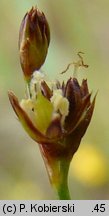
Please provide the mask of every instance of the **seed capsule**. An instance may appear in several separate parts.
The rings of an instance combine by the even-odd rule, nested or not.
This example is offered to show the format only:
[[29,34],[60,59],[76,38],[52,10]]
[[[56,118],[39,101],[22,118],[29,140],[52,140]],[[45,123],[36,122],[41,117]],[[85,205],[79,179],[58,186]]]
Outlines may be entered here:
[[43,64],[45,60],[47,53],[50,40],[50,32],[48,23],[46,19],[45,15],[36,8],[32,8],[24,17],[21,24],[20,28],[19,37],[19,42],[20,60],[21,66],[26,80],[29,81],[31,77],[31,76],[35,70],[39,70],[40,68]]

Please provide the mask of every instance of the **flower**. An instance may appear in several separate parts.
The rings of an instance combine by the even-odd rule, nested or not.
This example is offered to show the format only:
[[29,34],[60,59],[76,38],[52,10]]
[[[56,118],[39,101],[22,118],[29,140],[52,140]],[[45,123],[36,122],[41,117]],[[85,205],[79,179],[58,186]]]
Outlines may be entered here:
[[67,83],[60,83],[59,81],[52,85],[50,89],[50,84],[46,82],[40,72],[35,72],[32,79],[30,85],[31,97],[24,99],[19,102],[16,96],[11,92],[9,92],[9,98],[13,108],[23,126],[32,139],[33,139],[38,143],[46,165],[51,183],[54,185],[58,185],[61,180],[60,177],[61,176],[60,171],[61,162],[64,161],[64,165],[67,161],[69,167],[70,162],[74,154],[77,150],[80,144],[81,139],[85,133],[91,119],[94,107],[95,101],[95,97],[91,103],[90,99],[91,95],[88,89],[87,80],[83,80],[81,86],[76,78],[69,78]]
[[[68,171],[71,160],[74,154],[77,150],[80,144],[80,142],[90,122],[94,108],[95,100],[95,96],[91,103],[91,95],[89,92],[88,87],[87,80],[83,80],[81,86],[75,76],[69,78],[67,82],[60,83],[59,81],[48,82],[44,76],[39,70],[44,61],[45,60],[49,44],[50,36],[48,24],[44,15],[37,9],[32,8],[29,13],[27,13],[22,22],[20,30],[20,38],[19,42],[20,52],[20,58],[22,67],[27,83],[28,90],[27,97],[19,102],[16,96],[11,92],[9,92],[9,98],[13,108],[19,119],[24,128],[33,140],[34,139],[38,144],[45,163],[51,183],[55,188],[58,192],[60,199],[70,199],[67,182]],[[84,63],[82,57],[79,52],[79,61],[76,63],[74,63],[74,74],[76,74],[78,67],[82,66],[87,67]]]
[[26,14],[23,19],[20,27],[19,38],[19,45],[20,59],[21,65],[25,78],[27,81],[30,80],[31,76],[35,70],[38,70],[43,64],[45,60],[47,53],[50,40],[50,32],[49,28],[48,23],[44,14],[37,9],[32,7],[32,9],[27,13]]
[[[50,88],[46,81],[40,75],[40,72],[35,72],[30,84],[31,97],[24,99],[20,102],[18,100],[16,96],[11,92],[9,92],[9,98],[12,105],[17,115],[23,126],[28,133],[34,140],[40,144],[45,145],[50,149],[53,154],[63,154],[63,153],[69,157],[73,157],[72,156],[78,148],[81,140],[90,122],[94,108],[95,98],[91,103],[90,99],[91,95],[88,89],[87,80],[83,80],[80,86],[76,78],[72,78],[68,79],[67,84],[58,82],[54,83],[56,84]],[[41,79],[40,82],[36,80],[39,75]]]

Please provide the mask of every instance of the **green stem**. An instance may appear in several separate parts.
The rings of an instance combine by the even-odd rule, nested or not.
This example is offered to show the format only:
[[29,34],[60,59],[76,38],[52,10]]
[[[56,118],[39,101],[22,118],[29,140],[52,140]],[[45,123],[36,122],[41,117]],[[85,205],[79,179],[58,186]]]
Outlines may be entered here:
[[45,149],[43,145],[41,145],[39,146],[43,157],[48,174],[50,181],[50,182],[52,186],[55,190],[60,201],[61,200],[71,200],[69,191],[68,186],[68,175],[69,167],[71,159],[70,158],[62,157],[63,156],[58,157],[50,154],[49,153],[46,148]]
[[28,80],[26,81],[27,89],[27,94],[28,98],[32,98],[31,97],[30,84],[30,80]]
[[60,178],[58,184],[56,188],[58,196],[60,200],[71,200],[71,199],[68,187],[68,177],[69,165],[69,161],[61,160],[60,163]]

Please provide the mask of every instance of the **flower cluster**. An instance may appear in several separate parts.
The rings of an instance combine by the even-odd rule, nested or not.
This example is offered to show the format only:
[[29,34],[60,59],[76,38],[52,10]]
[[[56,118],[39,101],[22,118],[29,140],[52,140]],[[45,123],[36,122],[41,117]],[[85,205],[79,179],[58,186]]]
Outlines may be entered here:
[[30,93],[29,98],[24,99],[19,103],[15,95],[11,92],[9,93],[9,97],[12,105],[16,113],[22,124],[25,129],[34,140],[39,143],[46,147],[50,150],[50,154],[61,155],[65,155],[69,157],[72,157],[76,150],[77,150],[81,140],[90,122],[93,113],[95,98],[91,104],[90,97],[92,96],[89,92],[87,84],[87,80],[83,80],[80,86],[76,78],[72,78],[68,79],[67,83],[60,83],[59,81],[52,85],[52,87],[49,86],[40,72],[35,72],[31,81],[30,86]]
[[[50,33],[48,23],[45,17],[45,15],[36,8],[32,8],[25,16],[23,20],[20,28],[19,41],[20,59],[22,68],[27,84],[28,89],[26,98],[19,102],[16,96],[11,92],[9,92],[9,98],[13,108],[19,119],[24,128],[33,140],[34,140],[38,143],[47,168],[51,183],[58,187],[59,194],[64,194],[63,189],[66,183],[65,177],[68,173],[68,168],[71,160],[74,154],[77,150],[80,144],[81,139],[85,133],[88,126],[90,122],[94,108],[95,101],[95,97],[91,103],[91,95],[88,88],[87,80],[83,80],[81,86],[78,81],[77,78],[73,77],[69,78],[67,82],[60,83],[59,81],[52,82],[48,82],[43,74],[39,70],[45,60],[47,53],[50,40]],[[79,62],[79,66],[84,64],[83,62]],[[65,196],[66,199],[70,196]]]

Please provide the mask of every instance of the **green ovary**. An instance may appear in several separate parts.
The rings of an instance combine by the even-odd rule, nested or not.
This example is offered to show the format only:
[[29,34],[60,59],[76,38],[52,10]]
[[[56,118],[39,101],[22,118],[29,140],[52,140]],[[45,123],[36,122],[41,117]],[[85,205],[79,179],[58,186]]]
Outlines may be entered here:
[[45,98],[41,93],[42,92],[39,92],[36,99],[32,99],[22,100],[20,104],[21,106],[25,111],[26,112],[33,123],[38,130],[45,134],[46,131],[52,119],[53,110],[53,106],[50,101]]

